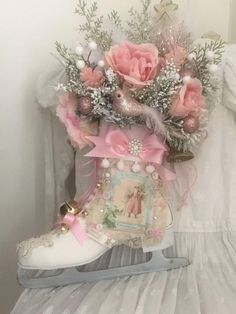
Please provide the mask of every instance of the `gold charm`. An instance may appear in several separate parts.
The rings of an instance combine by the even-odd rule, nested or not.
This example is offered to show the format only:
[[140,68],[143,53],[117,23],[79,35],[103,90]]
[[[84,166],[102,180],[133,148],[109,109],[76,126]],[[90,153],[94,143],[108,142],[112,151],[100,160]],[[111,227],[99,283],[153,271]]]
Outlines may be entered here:
[[83,210],[79,208],[78,207],[78,203],[76,201],[72,200],[68,202],[65,202],[65,203],[61,205],[60,210],[60,212],[61,216],[65,216],[68,213],[74,215],[80,214],[79,213]]
[[[76,215],[82,212],[82,209],[78,208],[78,203],[76,201],[72,200],[71,201],[63,203],[60,208],[60,213],[62,217],[63,217],[68,214]],[[67,224],[63,223],[62,222],[58,230],[62,234],[66,234],[70,229],[70,228]]]
[[66,234],[69,230],[69,226],[63,223],[63,225],[62,223],[60,227],[60,231],[62,234]]

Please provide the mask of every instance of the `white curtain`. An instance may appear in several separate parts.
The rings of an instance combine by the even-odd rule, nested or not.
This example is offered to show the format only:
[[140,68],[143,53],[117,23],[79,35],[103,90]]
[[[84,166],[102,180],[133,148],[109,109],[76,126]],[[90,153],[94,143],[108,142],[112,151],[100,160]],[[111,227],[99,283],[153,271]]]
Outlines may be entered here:
[[[188,257],[191,263],[189,267],[168,272],[156,273],[102,282],[76,285],[53,289],[33,290],[25,290],[11,314],[62,314],[109,314],[114,313],[145,314],[232,314],[236,312],[236,191],[236,53],[236,46],[228,46],[219,76],[220,82],[220,87],[213,100],[213,107],[210,118],[208,139],[204,142],[194,162],[198,172],[198,178],[187,205],[183,207],[181,211],[175,212],[175,246],[167,254]],[[46,199],[50,212],[65,196],[65,183],[73,166],[73,153],[67,144],[65,135],[60,128],[54,127],[57,123],[53,117],[47,120],[46,154],[48,183]],[[114,259],[121,262],[127,261],[132,253],[129,249],[118,248],[112,253],[110,258],[102,263],[112,264]],[[50,105],[46,100],[44,106]]]

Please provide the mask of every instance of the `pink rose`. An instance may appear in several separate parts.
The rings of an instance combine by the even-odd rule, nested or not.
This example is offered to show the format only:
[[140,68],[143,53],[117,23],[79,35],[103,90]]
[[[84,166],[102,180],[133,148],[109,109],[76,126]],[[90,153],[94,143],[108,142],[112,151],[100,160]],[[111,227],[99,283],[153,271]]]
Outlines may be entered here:
[[187,52],[184,48],[180,46],[176,46],[176,47],[169,51],[169,53],[165,55],[165,59],[168,61],[173,61],[177,68],[180,68],[182,64],[183,65],[185,61],[187,56]]
[[191,79],[190,81],[181,88],[177,97],[174,101],[170,109],[170,114],[175,117],[181,117],[181,118],[185,117],[190,114],[194,115],[198,115],[203,107],[204,107],[205,102],[204,97],[202,94],[203,89],[202,86],[201,82],[197,79]]
[[91,68],[86,66],[81,70],[80,77],[83,82],[84,82],[85,86],[90,87],[100,87],[103,83],[105,79],[102,72],[95,69],[94,70]]
[[163,59],[158,57],[159,53],[158,50],[153,44],[144,44],[138,45],[128,42],[123,43],[112,47],[109,52],[106,53],[105,56],[106,61],[113,70],[115,72],[123,78],[125,82],[132,86],[138,87],[139,88],[144,87],[159,74],[160,70],[163,65]]

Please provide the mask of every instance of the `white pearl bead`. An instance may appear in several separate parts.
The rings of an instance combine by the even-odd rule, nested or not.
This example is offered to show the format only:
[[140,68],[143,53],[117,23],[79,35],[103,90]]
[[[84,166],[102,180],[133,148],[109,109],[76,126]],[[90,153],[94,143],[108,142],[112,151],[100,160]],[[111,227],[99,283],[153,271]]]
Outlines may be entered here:
[[152,165],[148,165],[146,168],[146,172],[150,174],[151,174],[155,171],[155,167]]
[[188,84],[191,80],[191,76],[186,75],[186,76],[183,77],[183,82],[184,84]]
[[132,167],[132,171],[136,173],[141,171],[141,169],[140,165],[136,162],[135,163]]
[[83,54],[84,50],[85,49],[81,46],[77,46],[75,50],[76,54],[80,56]]
[[123,161],[121,160],[117,163],[117,167],[120,171],[124,170],[124,168],[125,166]]
[[189,61],[193,61],[196,57],[195,53],[190,53],[187,58]]
[[105,62],[103,60],[99,60],[98,62],[98,66],[103,68],[105,66]]
[[208,51],[206,54],[206,58],[211,61],[212,60],[214,59],[215,55],[216,54],[212,51]]
[[82,69],[81,70],[85,67],[85,62],[83,60],[79,60],[78,59],[77,64],[78,69]]
[[106,169],[110,167],[110,163],[108,159],[103,159],[101,164],[102,168]]
[[105,176],[106,178],[110,178],[110,173],[106,173]]
[[215,73],[218,71],[218,66],[215,64],[211,64],[209,67],[209,69],[210,73],[214,74]]
[[92,42],[89,42],[88,46],[90,50],[96,50],[97,48],[97,43],[94,41],[90,41]]

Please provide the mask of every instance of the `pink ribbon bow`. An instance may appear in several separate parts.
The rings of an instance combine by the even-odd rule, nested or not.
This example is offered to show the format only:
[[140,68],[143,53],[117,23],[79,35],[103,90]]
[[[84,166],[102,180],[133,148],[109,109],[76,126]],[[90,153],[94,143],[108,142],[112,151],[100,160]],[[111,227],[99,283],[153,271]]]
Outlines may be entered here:
[[128,136],[119,129],[114,129],[116,130],[109,129],[105,137],[97,136],[89,136],[88,139],[95,144],[95,148],[86,155],[91,157],[122,158],[134,157],[130,151],[130,145],[132,141],[136,139],[141,143],[142,147],[139,153],[135,156],[144,161],[148,162],[152,162],[160,165],[162,164],[164,155],[167,150],[166,145],[154,134],[149,132],[145,132],[141,139],[139,134],[135,134],[135,130],[132,134],[132,138],[128,138]]
[[[161,178],[168,181],[175,180],[176,178],[175,174],[171,171],[167,169],[162,166],[164,155],[168,150],[166,145],[155,134],[150,132],[147,128],[135,127],[132,128],[131,132],[127,131],[126,134],[119,129],[114,127],[110,127],[106,130],[106,134],[103,136],[89,136],[88,138],[95,146],[86,156],[92,157],[107,158],[122,158],[134,160],[138,159],[147,162],[155,163],[157,171]],[[131,145],[133,140],[137,140],[141,144],[141,148],[135,156],[130,150]],[[130,134],[129,138],[127,134]]]
[[82,246],[84,243],[88,238],[87,234],[85,230],[81,225],[79,221],[79,218],[74,215],[68,213],[63,217],[62,222],[63,223],[69,226],[71,231],[80,243]]

